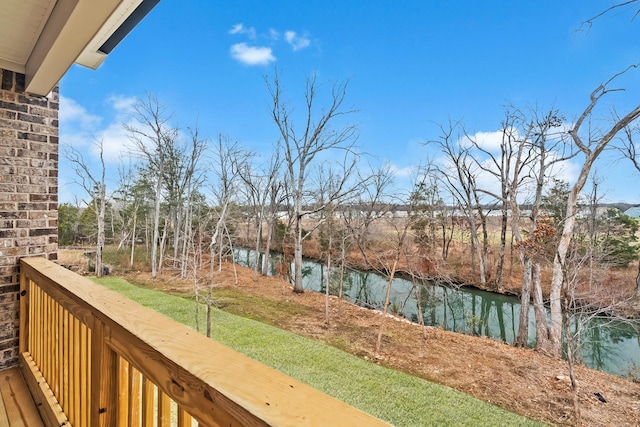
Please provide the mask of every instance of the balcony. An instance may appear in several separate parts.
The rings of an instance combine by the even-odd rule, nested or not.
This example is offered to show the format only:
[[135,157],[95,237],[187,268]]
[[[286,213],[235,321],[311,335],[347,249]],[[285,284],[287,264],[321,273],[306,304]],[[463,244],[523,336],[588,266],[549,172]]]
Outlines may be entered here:
[[[20,371],[46,426],[264,426],[268,425],[281,426],[374,426],[387,424],[281,373],[263,365],[190,329],[43,258],[22,258],[20,269]],[[24,414],[6,410],[6,417],[11,421]]]

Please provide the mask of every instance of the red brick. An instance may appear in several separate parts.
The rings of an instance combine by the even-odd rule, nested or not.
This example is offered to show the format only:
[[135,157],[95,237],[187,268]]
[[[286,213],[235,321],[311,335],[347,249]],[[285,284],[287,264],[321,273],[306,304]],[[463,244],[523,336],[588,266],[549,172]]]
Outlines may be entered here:
[[49,98],[35,96],[25,93],[25,78],[23,74],[0,69],[0,369],[16,365],[18,358],[17,340],[19,324],[18,320],[19,258],[26,255],[44,255],[53,262],[57,259],[58,141],[58,111],[59,93],[56,87]]

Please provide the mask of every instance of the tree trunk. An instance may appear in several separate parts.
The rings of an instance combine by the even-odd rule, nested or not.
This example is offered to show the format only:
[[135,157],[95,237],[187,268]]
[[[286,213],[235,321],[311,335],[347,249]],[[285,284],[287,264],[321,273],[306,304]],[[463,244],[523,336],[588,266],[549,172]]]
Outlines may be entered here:
[[150,248],[149,245],[150,245],[149,230],[149,222],[148,215],[145,215],[144,233],[145,237],[144,241],[145,243],[146,255],[148,256]]
[[327,267],[326,278],[325,301],[325,323],[328,325],[330,321],[329,314],[329,302],[330,290],[331,266],[332,236],[330,232],[329,237],[327,256]]
[[386,292],[385,296],[385,300],[382,313],[382,318],[378,333],[376,344],[376,355],[380,352],[382,345],[382,339],[384,331],[384,327],[387,315],[387,311],[390,304],[390,296],[392,285],[400,256],[400,250],[399,248],[393,263],[392,268],[389,274]]
[[[482,212],[482,208],[479,206],[479,216],[481,221],[481,225],[482,235],[483,239],[481,249],[479,256],[480,258],[479,262],[480,272],[481,277],[480,278],[482,286],[486,285],[487,279],[487,266],[488,262],[487,258],[488,250],[488,235],[487,222],[486,215]],[[479,200],[477,203],[480,204]]]
[[528,341],[529,311],[531,296],[532,268],[532,260],[524,254],[520,256],[523,267],[523,276],[522,289],[520,299],[521,304],[520,307],[518,332],[514,344],[518,347],[528,347]]
[[267,224],[267,234],[266,238],[264,255],[262,261],[262,275],[267,276],[269,271],[270,257],[270,249],[273,232],[273,225],[270,219]]
[[550,353],[549,329],[547,315],[542,294],[541,279],[541,267],[539,263],[534,263],[533,268],[533,301],[536,325],[536,349],[544,353]]
[[427,332],[424,320],[424,315],[421,298],[422,298],[422,285],[414,279],[413,282],[414,293],[415,293],[417,304],[418,320],[419,326],[420,324],[423,339],[427,340]]
[[340,270],[339,289],[338,296],[338,300],[341,301],[343,297],[343,293],[344,275],[345,271],[346,253],[346,241],[344,236],[341,243],[341,249]]
[[159,231],[160,212],[161,198],[162,182],[161,175],[161,170],[158,175],[158,180],[156,184],[155,197],[155,204],[153,230],[153,235],[151,245],[152,252],[151,255],[152,279],[157,277],[157,266]]
[[137,211],[137,207],[134,211],[133,225],[132,230],[132,236],[130,260],[130,267],[133,267],[135,250],[136,236]]
[[294,252],[294,292],[299,293],[303,293],[304,289],[302,281],[302,260],[303,256],[302,251],[302,233],[301,220],[302,218],[300,214],[296,214],[295,230],[296,236],[295,235]]
[[[187,278],[188,265],[189,261],[189,247],[193,245],[192,215],[191,205],[189,202],[185,212],[184,223],[184,230],[182,233],[181,245],[182,245],[180,260],[181,272],[181,278]],[[194,249],[194,261],[193,268],[196,269],[197,265],[195,258],[197,256]],[[188,189],[188,193],[190,194],[190,190]],[[191,200],[189,196],[187,200]]]
[[220,243],[218,247],[218,272],[220,273],[222,270],[223,250],[224,244],[223,242],[224,236],[221,236],[220,241]]
[[579,337],[579,330],[574,335],[570,329],[570,306],[569,296],[565,294],[563,297],[563,326],[565,333],[567,344],[567,358],[572,395],[572,399],[574,415],[574,423],[577,427],[581,425],[581,414],[578,393],[578,385],[575,374],[575,358],[576,356]]
[[257,225],[256,223],[256,229],[255,252],[255,261],[253,277],[254,281],[257,281],[258,276],[258,272],[261,270],[260,265],[260,245],[262,237],[262,212],[256,218]]
[[585,183],[591,163],[587,169],[587,162],[583,167],[581,175],[568,196],[567,203],[567,211],[563,231],[558,244],[553,266],[553,274],[551,283],[550,300],[551,326],[549,332],[549,354],[554,357],[561,357],[562,351],[562,314],[561,293],[564,280],[563,270],[566,259],[566,257],[573,234],[576,219],[578,195]]
[[[474,220],[470,213],[466,215],[469,215],[468,219],[470,238],[470,258],[472,274],[476,274],[476,245],[477,237],[476,233]],[[464,245],[464,236],[463,234],[461,244]]]
[[[477,229],[474,225],[471,231],[471,236],[472,248],[475,248],[475,253],[478,258],[478,266],[480,278],[480,284],[484,287],[486,284],[486,259],[483,255],[483,248],[478,239]],[[472,252],[472,261],[473,257],[474,252]],[[473,223],[473,216],[471,220]]]
[[447,241],[446,236],[447,238],[446,231],[446,224],[444,221],[441,225],[442,233],[442,250],[441,257],[442,255],[442,260],[445,261],[447,260]]
[[579,132],[584,121],[591,117],[593,111],[601,97],[609,92],[607,84],[631,68],[615,75],[606,83],[600,86],[593,91],[590,97],[591,103],[577,120],[569,133],[575,144],[585,157],[585,159],[575,184],[569,193],[567,200],[566,216],[562,234],[560,238],[554,260],[550,294],[551,324],[549,336],[552,356],[560,357],[562,350],[562,305],[560,300],[565,279],[563,272],[568,250],[573,236],[577,210],[578,197],[584,186],[594,163],[600,154],[617,134],[636,120],[640,115],[640,106],[636,107],[625,116],[617,119],[610,130],[602,133],[599,140],[591,150],[592,140],[586,145],[582,142]]
[[239,282],[235,255],[233,242],[231,238],[231,235],[228,228],[225,223],[225,233],[227,237],[230,252],[231,256],[231,263],[234,275],[234,283],[237,287],[238,286]]
[[176,209],[174,228],[173,243],[174,247],[173,248],[173,268],[177,269],[178,265],[180,249],[180,241],[184,239],[182,235],[182,226],[183,218],[182,211],[179,205]]
[[97,277],[103,277],[103,266],[102,257],[105,240],[105,221],[106,199],[106,188],[104,184],[100,184],[100,189],[98,206],[98,229],[96,253],[96,259],[95,272]]
[[206,336],[211,339],[211,319],[212,301],[211,303],[212,293],[210,289],[210,291],[207,300],[206,321]]
[[165,218],[165,221],[162,235],[159,248],[160,250],[159,254],[159,258],[157,270],[160,273],[162,273],[163,267],[164,258],[166,241],[167,236],[168,224],[168,218]]
[[505,258],[507,237],[508,215],[508,211],[506,202],[506,198],[502,206],[501,230],[500,235],[500,243],[498,261],[496,271],[496,280],[495,280],[497,292],[501,292],[503,282],[504,262]]

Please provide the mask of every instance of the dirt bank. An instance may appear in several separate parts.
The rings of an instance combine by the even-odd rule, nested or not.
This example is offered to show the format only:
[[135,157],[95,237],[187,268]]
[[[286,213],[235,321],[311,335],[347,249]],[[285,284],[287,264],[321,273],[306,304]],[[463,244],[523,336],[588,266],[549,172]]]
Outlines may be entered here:
[[[231,287],[241,292],[281,302],[295,302],[308,308],[304,313],[278,317],[277,327],[331,344],[365,359],[416,375],[431,381],[446,385],[514,412],[555,425],[573,425],[571,393],[566,362],[549,358],[532,350],[515,348],[486,338],[467,336],[427,327],[425,339],[420,327],[402,319],[390,318],[386,321],[383,350],[377,356],[374,351],[375,340],[382,317],[378,312],[364,309],[332,297],[330,301],[330,324],[325,324],[325,301],[323,295],[311,292],[296,294],[279,279],[261,277],[255,282],[251,270],[239,268],[239,284]],[[640,426],[640,384],[594,370],[578,366],[579,396],[584,426]],[[191,292],[191,285],[180,281],[171,273],[152,281],[146,273],[128,275],[129,280],[172,292]],[[255,318],[261,316],[258,307],[244,306],[240,308],[229,305],[230,311],[238,311]],[[226,268],[216,281],[228,284],[234,284],[231,268]],[[593,393],[600,393],[608,402],[601,403]]]

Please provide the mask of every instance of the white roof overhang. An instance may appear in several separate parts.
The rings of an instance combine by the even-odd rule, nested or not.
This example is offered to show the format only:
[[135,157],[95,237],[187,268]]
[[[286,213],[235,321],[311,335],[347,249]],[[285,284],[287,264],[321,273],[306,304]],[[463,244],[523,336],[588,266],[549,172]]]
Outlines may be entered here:
[[159,0],[2,0],[3,4],[0,10],[0,68],[26,74],[26,91],[34,94],[47,95],[74,62],[94,69],[99,66],[117,43],[157,4]]

